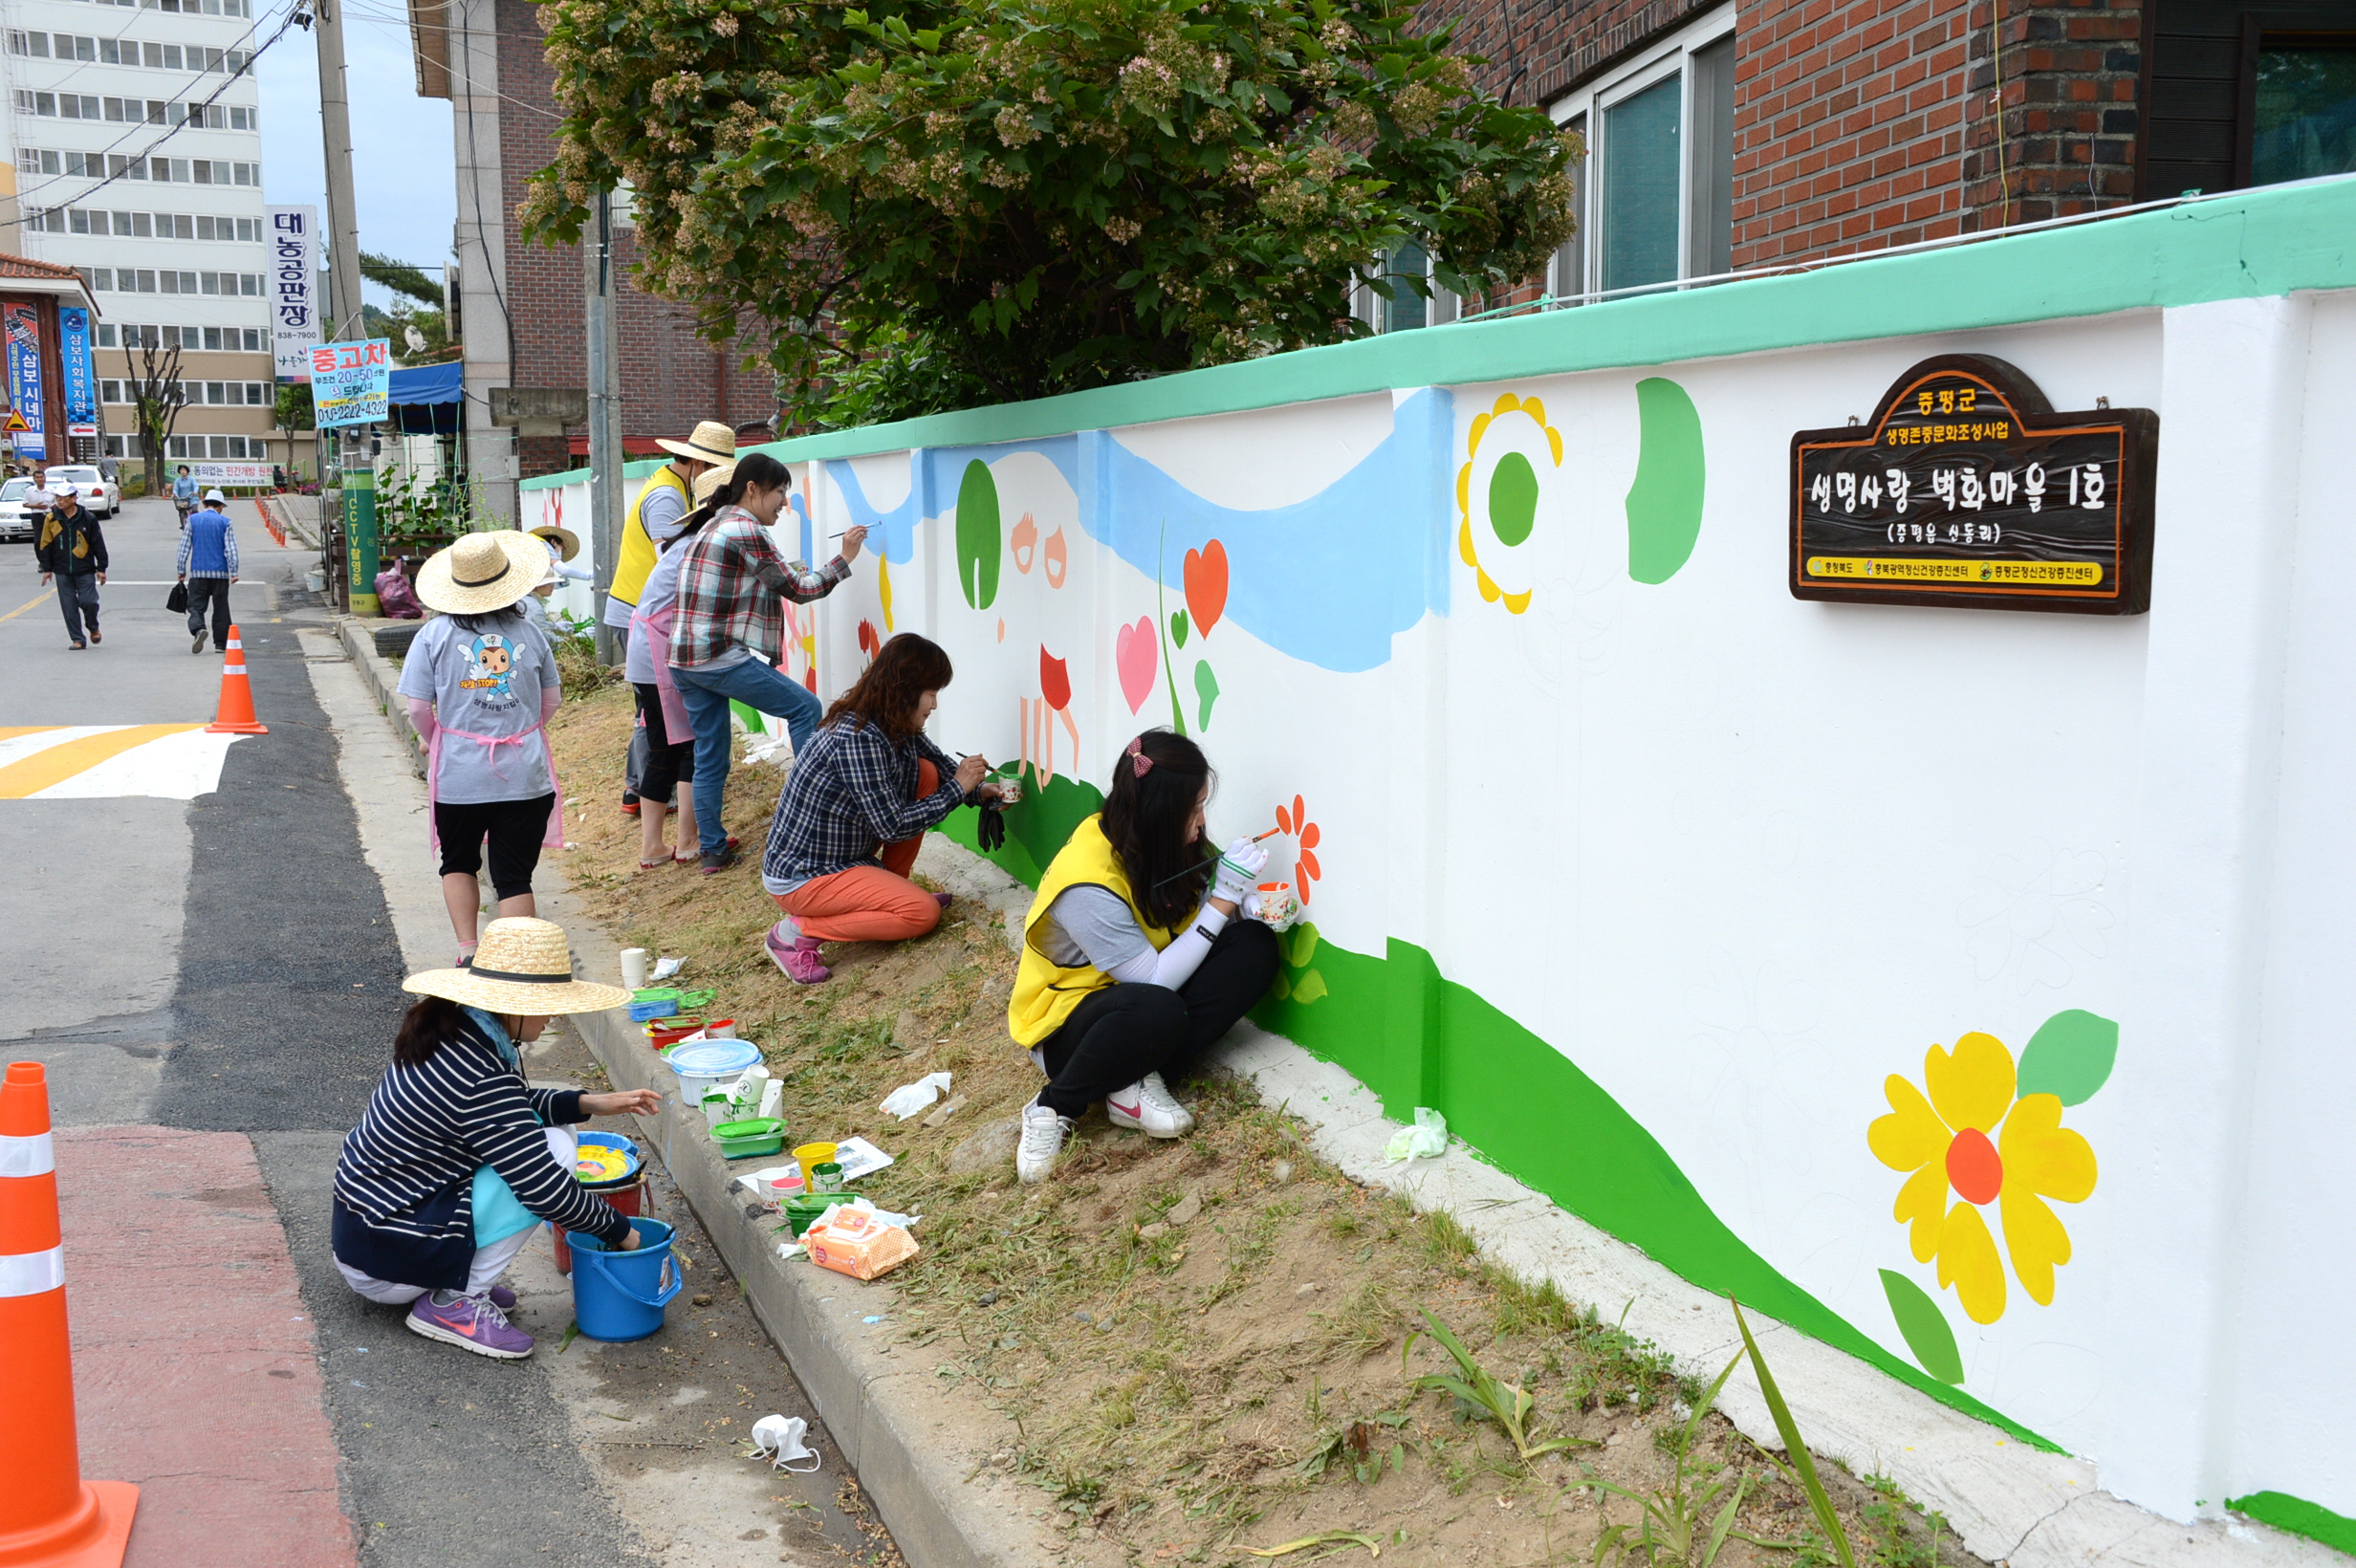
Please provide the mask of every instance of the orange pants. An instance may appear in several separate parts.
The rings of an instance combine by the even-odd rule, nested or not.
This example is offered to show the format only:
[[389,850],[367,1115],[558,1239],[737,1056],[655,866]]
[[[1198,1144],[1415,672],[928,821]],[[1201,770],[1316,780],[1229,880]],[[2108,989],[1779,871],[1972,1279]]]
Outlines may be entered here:
[[[899,941],[925,935],[936,927],[943,912],[935,897],[906,879],[921,845],[921,835],[881,848],[882,866],[855,866],[808,881],[792,893],[773,896],[807,936],[825,941]],[[934,763],[924,759],[919,766],[918,799],[938,790],[939,774]]]

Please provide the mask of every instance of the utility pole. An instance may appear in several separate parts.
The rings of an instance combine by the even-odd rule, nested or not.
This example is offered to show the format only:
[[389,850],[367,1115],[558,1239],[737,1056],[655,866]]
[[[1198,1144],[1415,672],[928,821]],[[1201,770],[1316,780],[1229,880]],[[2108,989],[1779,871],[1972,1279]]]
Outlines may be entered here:
[[[348,341],[362,335],[361,287],[340,0],[313,0],[327,191],[331,341]],[[380,610],[373,583],[380,568],[373,466],[368,457],[365,433],[338,428],[336,444],[344,472],[342,489],[350,607],[356,615],[374,616]],[[351,462],[352,436],[360,435],[359,462]]]
[[612,238],[613,229],[612,192],[602,190],[597,195],[594,232],[584,233],[583,242],[590,494],[595,574],[593,600],[599,661],[610,666],[622,661],[622,638],[605,621],[605,606],[618,563],[623,511],[622,492],[623,481],[613,294]]

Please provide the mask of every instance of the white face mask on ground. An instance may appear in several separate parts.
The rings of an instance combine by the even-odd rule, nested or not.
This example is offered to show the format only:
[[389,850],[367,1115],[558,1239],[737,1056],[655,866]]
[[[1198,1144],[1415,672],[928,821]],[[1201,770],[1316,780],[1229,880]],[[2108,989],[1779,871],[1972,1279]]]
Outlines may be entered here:
[[[813,1473],[820,1468],[822,1457],[805,1446],[802,1440],[808,1425],[804,1419],[773,1414],[758,1421],[752,1429],[751,1437],[757,1456],[772,1458],[773,1466],[796,1473]],[[810,1462],[805,1466],[796,1463],[804,1459]]]

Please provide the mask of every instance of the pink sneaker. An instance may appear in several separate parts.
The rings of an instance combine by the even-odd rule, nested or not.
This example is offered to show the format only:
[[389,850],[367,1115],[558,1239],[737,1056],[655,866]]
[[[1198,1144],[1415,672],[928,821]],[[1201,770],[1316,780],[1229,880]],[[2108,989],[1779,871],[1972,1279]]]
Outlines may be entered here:
[[417,1298],[405,1321],[411,1332],[495,1359],[522,1359],[531,1356],[535,1340],[510,1323],[501,1309],[487,1296],[457,1296],[448,1304],[436,1304],[434,1292]]
[[818,959],[818,940],[805,936],[789,943],[781,941],[774,927],[764,938],[765,949],[777,968],[789,978],[801,985],[815,985],[829,980],[832,972]]

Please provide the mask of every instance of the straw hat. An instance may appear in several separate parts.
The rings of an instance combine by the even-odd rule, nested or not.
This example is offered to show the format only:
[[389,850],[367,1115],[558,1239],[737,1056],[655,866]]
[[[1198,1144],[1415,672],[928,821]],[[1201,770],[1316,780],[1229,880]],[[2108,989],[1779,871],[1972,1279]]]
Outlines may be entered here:
[[528,595],[550,571],[548,546],[537,536],[512,529],[469,534],[428,558],[414,579],[417,595],[427,607],[447,614],[485,614],[506,608]]
[[578,552],[579,540],[576,534],[557,525],[543,525],[527,532],[559,548],[561,560],[571,561]]
[[693,501],[699,507],[709,503],[713,495],[733,477],[735,463],[730,462],[708,470],[697,478],[692,487]]
[[735,436],[731,426],[713,421],[704,421],[697,424],[689,437],[684,442],[659,438],[656,444],[665,450],[692,460],[709,463],[731,463],[736,455]]
[[621,1006],[631,1000],[627,989],[575,979],[567,939],[562,927],[546,921],[520,916],[496,919],[483,928],[472,967],[425,971],[404,980],[404,990],[416,994],[438,996],[493,1013],[528,1016],[596,1012]]

